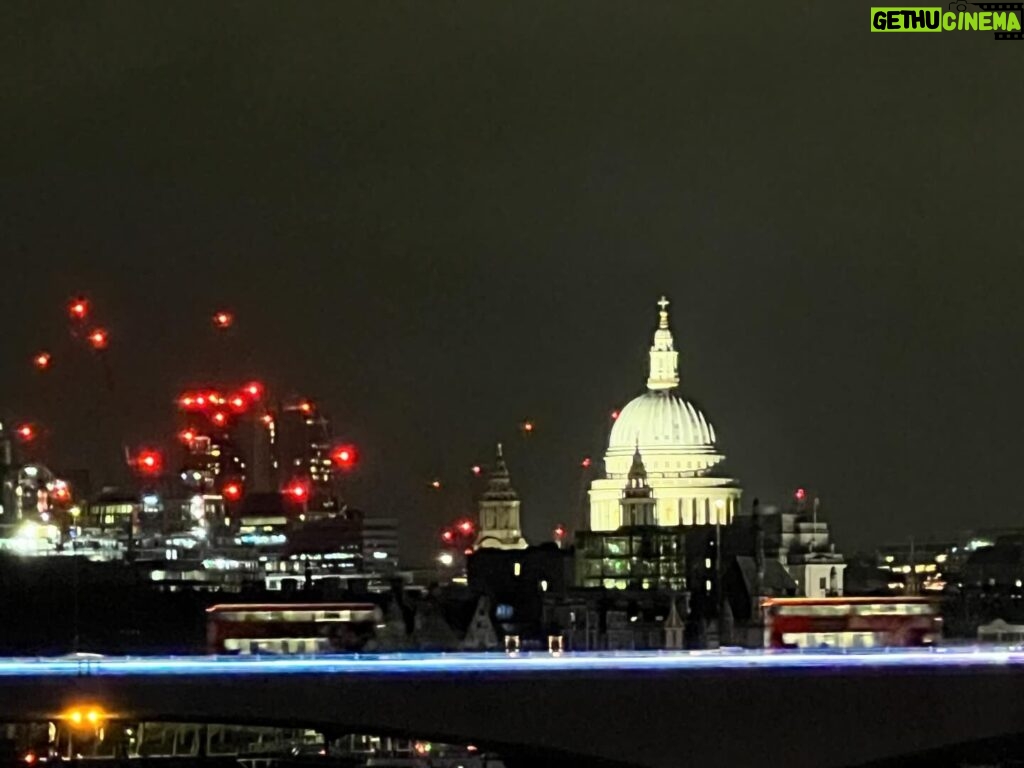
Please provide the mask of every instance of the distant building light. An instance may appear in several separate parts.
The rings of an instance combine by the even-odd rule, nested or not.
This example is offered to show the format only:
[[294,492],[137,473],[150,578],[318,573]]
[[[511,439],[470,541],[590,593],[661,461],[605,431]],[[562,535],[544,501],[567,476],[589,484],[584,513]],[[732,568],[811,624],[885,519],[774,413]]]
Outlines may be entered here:
[[454,561],[453,555],[448,552],[443,552],[437,558],[439,563],[445,566],[451,566]]
[[521,563],[517,561],[518,562],[514,562],[513,570],[514,576],[520,576],[522,569]]
[[155,494],[147,494],[142,497],[143,504],[150,507],[156,506],[159,502],[159,497]]
[[547,592],[548,588],[548,582],[545,580],[541,580],[539,583],[541,591]]
[[373,552],[373,558],[379,560],[384,560],[388,558],[388,553],[378,550]]

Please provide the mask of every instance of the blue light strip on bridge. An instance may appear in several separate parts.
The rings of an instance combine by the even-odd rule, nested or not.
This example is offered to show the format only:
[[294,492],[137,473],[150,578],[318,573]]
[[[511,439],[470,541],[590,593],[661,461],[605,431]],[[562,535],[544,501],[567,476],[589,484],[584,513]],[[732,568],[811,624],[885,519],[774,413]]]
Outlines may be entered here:
[[1024,665],[1024,648],[960,647],[928,649],[884,649],[850,652],[825,651],[616,652],[551,654],[545,653],[500,654],[493,653],[409,654],[324,656],[268,656],[81,658],[0,659],[0,677],[146,676],[144,677],[303,674],[346,675],[352,674],[407,675],[448,673],[457,674],[528,674],[532,673],[698,671],[739,670],[881,670],[904,667],[931,668],[958,668]]

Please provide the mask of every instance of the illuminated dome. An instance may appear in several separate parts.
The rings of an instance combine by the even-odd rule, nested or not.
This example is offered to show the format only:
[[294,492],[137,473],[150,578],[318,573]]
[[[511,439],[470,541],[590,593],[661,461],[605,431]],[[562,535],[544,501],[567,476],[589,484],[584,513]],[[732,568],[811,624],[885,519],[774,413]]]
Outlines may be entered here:
[[592,530],[616,531],[623,524],[622,499],[635,456],[641,455],[655,506],[655,522],[661,526],[729,524],[738,509],[741,491],[736,481],[725,474],[722,464],[725,458],[718,447],[715,429],[695,404],[679,394],[678,356],[668,321],[668,299],[659,300],[659,320],[650,349],[647,391],[630,401],[619,413],[612,427],[604,460],[604,475],[591,481],[589,523]]
[[700,410],[691,402],[679,396],[672,390],[649,390],[629,402],[621,411],[611,430],[608,447],[609,451],[624,450],[632,453],[638,446],[644,456],[656,449],[671,449],[676,452],[691,453],[706,453],[714,451],[715,437],[714,429]]

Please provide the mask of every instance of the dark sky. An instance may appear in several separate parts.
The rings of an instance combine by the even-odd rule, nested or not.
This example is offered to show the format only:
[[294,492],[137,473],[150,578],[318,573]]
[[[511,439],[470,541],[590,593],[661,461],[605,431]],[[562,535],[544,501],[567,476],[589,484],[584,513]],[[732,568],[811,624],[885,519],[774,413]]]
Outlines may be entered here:
[[[0,291],[0,404],[9,416],[27,414],[49,427],[45,448],[62,467],[96,461],[88,436],[99,415],[97,370],[66,352],[45,391],[27,363],[38,347],[64,348],[62,304],[74,293],[87,293],[110,328],[118,407],[105,426],[140,443],[168,435],[177,389],[211,372],[265,378],[279,389],[319,397],[340,434],[360,444],[364,460],[350,487],[350,500],[374,513],[400,516],[405,545],[418,557],[442,520],[471,509],[470,464],[489,460],[494,440],[505,440],[529,535],[543,538],[556,520],[573,520],[580,496],[580,458],[603,453],[609,412],[642,390],[657,295],[670,295],[685,392],[704,406],[748,495],[778,500],[799,484],[819,492],[844,550],[883,540],[1021,520],[1017,475],[1022,459],[1021,148],[1023,43],[993,41],[990,34],[882,35],[869,33],[868,2],[643,3],[332,2],[6,4],[0,20]],[[208,317],[220,305],[239,314],[235,336],[215,348]],[[538,423],[528,443],[515,430],[524,416]],[[442,495],[427,488],[434,475],[447,483]]]

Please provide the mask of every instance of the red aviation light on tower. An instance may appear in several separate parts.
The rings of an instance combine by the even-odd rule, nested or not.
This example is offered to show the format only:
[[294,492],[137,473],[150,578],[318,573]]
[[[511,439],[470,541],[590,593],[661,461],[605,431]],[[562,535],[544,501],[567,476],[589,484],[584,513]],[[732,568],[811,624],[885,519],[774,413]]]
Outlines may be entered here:
[[567,535],[567,530],[563,524],[557,524],[553,530],[553,535],[556,542],[563,542]]
[[70,300],[68,307],[68,313],[71,320],[78,322],[84,321],[88,315],[89,307],[88,301],[85,298],[80,297]]
[[216,426],[221,427],[225,426],[229,420],[226,413],[218,411],[211,414],[210,419]]
[[189,445],[195,441],[198,436],[197,431],[191,428],[187,428],[179,433],[179,439],[183,442]]
[[236,394],[229,398],[228,403],[232,410],[238,413],[244,412],[248,406],[248,400],[241,395]]
[[480,476],[482,472],[482,469],[480,465],[473,465],[471,468],[471,473],[475,476]]
[[472,521],[467,519],[464,519],[458,522],[457,527],[460,533],[464,536],[468,536],[473,534],[475,530],[475,527]]
[[806,497],[806,492],[804,488],[797,488],[794,494],[794,498],[799,502],[803,502]]
[[525,434],[529,434],[533,432],[535,428],[535,426],[533,422],[529,420],[525,420],[521,425],[521,429]]
[[592,462],[590,457],[584,457],[580,463],[581,467],[585,469],[591,466]]
[[243,387],[243,390],[248,397],[254,400],[262,398],[264,390],[263,385],[259,382],[250,382]]
[[455,536],[454,532],[450,529],[444,529],[441,534],[441,538],[443,542],[447,544],[451,544],[454,540]]
[[104,328],[96,328],[91,331],[87,337],[88,342],[93,349],[98,350],[106,349],[109,343],[109,334]]
[[15,431],[19,439],[23,442],[28,442],[34,440],[37,434],[34,426],[26,423],[18,426]]
[[236,501],[241,498],[243,490],[242,485],[236,481],[228,481],[222,488],[222,494],[225,499],[229,501]]
[[49,369],[52,361],[50,353],[44,351],[36,354],[33,358],[33,365],[39,370],[43,371]]
[[212,316],[212,320],[215,327],[222,330],[230,328],[234,323],[234,315],[230,312],[221,310],[217,312]]
[[620,415],[620,411],[616,409],[611,412],[611,418],[613,421],[618,419]]
[[441,483],[439,479],[435,479],[430,482],[430,487],[438,491],[441,487]]
[[138,453],[135,463],[138,470],[142,474],[151,476],[159,474],[162,469],[162,456],[157,450],[145,449]]

